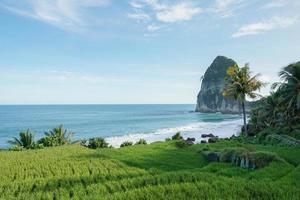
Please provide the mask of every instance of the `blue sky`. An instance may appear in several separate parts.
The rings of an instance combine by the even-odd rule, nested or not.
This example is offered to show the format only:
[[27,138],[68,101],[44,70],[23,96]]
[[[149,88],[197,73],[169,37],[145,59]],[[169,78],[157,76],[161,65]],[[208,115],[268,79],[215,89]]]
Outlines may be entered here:
[[[248,61],[253,72],[262,74],[262,80],[269,82],[278,81],[277,72],[284,66],[300,59],[300,2],[295,0],[108,0],[0,0],[0,104],[44,104],[109,103],[113,104],[130,103],[195,103],[200,86],[200,78],[217,55],[224,55],[237,61],[241,66]],[[262,90],[262,94],[268,94],[269,87]]]

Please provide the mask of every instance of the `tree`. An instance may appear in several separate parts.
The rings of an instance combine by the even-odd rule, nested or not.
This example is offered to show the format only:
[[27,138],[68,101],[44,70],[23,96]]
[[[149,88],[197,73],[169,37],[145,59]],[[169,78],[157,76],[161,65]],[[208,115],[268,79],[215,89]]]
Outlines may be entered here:
[[278,88],[278,90],[281,94],[285,103],[287,104],[287,108],[294,113],[295,111],[299,111],[300,109],[300,62],[296,62],[298,63],[291,64],[286,67],[283,68],[279,73],[279,75],[283,82],[281,82],[273,84],[273,89]]
[[41,143],[45,146],[59,146],[67,144],[69,144],[71,140],[71,137],[74,133],[67,131],[68,130],[64,128],[63,125],[61,125],[57,127],[52,129],[51,131],[45,133],[46,137],[43,138],[38,142]]
[[35,144],[34,139],[34,135],[29,129],[25,132],[20,132],[19,137],[19,139],[15,137],[13,137],[13,140],[10,140],[7,142],[13,145],[17,145],[16,146],[25,148],[26,149],[34,148]]
[[277,92],[281,95],[281,102],[283,108],[284,106],[284,110],[282,114],[284,119],[285,124],[287,124],[290,128],[292,131],[292,125],[299,122],[300,116],[300,62],[298,62],[289,65],[283,68],[279,73],[280,79],[281,77],[282,82],[278,82],[273,84],[272,88],[274,89],[278,88]]
[[247,121],[246,116],[245,105],[246,97],[253,99],[258,97],[260,95],[254,92],[258,90],[265,84],[258,79],[260,75],[258,74],[252,77],[251,76],[250,67],[249,69],[249,64],[245,64],[245,66],[241,68],[237,65],[235,65],[231,67],[227,70],[227,75],[225,79],[225,86],[223,90],[223,95],[226,97],[232,98],[237,101],[241,102],[243,111],[244,126],[244,130],[247,136]]

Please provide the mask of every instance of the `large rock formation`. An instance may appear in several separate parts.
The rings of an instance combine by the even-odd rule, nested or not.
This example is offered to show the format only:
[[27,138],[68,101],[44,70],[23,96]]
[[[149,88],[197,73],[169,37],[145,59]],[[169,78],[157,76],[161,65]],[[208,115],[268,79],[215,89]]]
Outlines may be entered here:
[[225,84],[225,77],[227,73],[227,69],[237,63],[236,62],[226,57],[222,56],[217,56],[205,73],[202,82],[201,89],[198,95],[196,110],[196,112],[213,113],[211,112],[232,113],[242,113],[242,108],[238,102],[228,98],[225,98],[222,94],[223,89]]

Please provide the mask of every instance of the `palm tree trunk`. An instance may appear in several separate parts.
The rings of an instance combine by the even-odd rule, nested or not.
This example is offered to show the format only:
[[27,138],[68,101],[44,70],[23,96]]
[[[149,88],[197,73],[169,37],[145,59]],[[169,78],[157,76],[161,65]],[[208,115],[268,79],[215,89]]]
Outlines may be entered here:
[[244,130],[246,135],[248,135],[247,130],[247,125],[246,114],[245,107],[245,103],[246,102],[242,101],[243,116],[244,122]]

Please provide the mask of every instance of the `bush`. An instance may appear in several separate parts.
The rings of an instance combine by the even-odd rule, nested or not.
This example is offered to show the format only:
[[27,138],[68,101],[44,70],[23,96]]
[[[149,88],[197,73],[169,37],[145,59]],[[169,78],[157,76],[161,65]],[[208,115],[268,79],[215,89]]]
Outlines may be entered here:
[[58,146],[54,144],[56,143],[55,142],[52,137],[45,137],[41,138],[39,141],[38,139],[38,144],[40,144],[46,147],[54,146]]
[[168,142],[166,141],[171,141],[171,138],[166,138],[165,141]]
[[89,139],[88,144],[88,148],[94,149],[101,148],[106,148],[108,147],[108,143],[106,142],[104,138],[98,137],[100,138],[93,138]]
[[42,144],[46,147],[55,146],[59,146],[67,144],[70,144],[71,140],[71,137],[75,134],[67,130],[62,126],[64,125],[61,125],[57,127],[48,132],[45,132],[45,137],[39,140],[38,143]]
[[176,147],[180,148],[184,148],[188,146],[189,146],[186,141],[182,140],[180,140],[175,143]]
[[177,132],[173,137],[172,135],[172,140],[181,140],[184,138],[182,137],[180,132]]
[[121,147],[132,146],[134,144],[132,142],[127,141],[123,142],[120,146]]
[[275,154],[274,154],[267,152],[263,152],[259,151],[261,152],[256,152],[250,153],[250,159],[253,160],[253,161],[257,167],[257,168],[261,168],[266,166],[270,163],[274,161],[284,161],[280,158]]
[[32,147],[31,149],[43,149],[44,147],[44,145],[43,144],[35,143]]
[[19,146],[17,147],[13,147],[19,149],[19,147],[21,147],[25,149],[33,149],[35,147],[34,134],[28,128],[28,130],[24,132],[20,132],[19,134],[19,138],[13,137],[13,140],[10,140],[7,142],[15,146]]
[[137,145],[147,145],[147,144],[146,140],[142,139],[139,140],[139,141],[134,144]]

